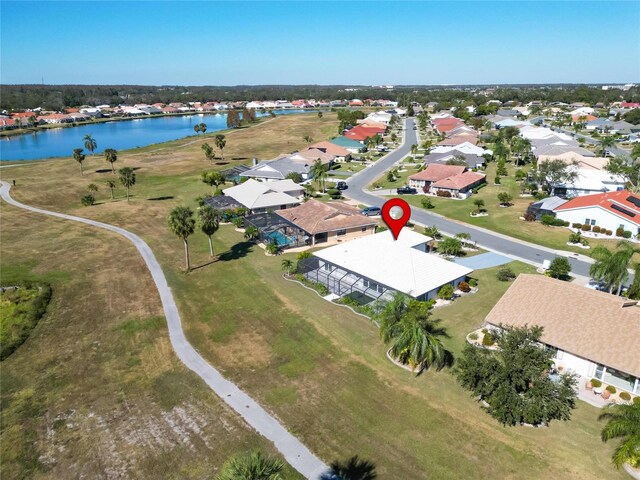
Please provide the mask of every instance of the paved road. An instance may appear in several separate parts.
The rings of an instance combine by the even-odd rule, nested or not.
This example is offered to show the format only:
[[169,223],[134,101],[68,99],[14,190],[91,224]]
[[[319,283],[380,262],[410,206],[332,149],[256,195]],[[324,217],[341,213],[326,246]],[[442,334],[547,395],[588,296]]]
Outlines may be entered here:
[[11,205],[33,212],[74,221],[115,232],[132,242],[143,258],[152,276],[158,290],[167,322],[171,344],[179,359],[191,370],[201,377],[217,395],[240,415],[255,430],[273,443],[289,464],[308,479],[317,480],[329,468],[310,451],[280,423],[233,383],[225,379],[216,369],[206,362],[187,340],[181,325],[181,319],[171,291],[161,268],[149,246],[138,236],[124,229],[100,222],[32,207],[16,201],[10,196],[10,184],[1,181],[0,194],[1,198]]
[[[563,133],[570,135],[577,139],[582,138],[586,141],[584,142],[594,145],[599,145],[599,140],[591,137],[587,135],[575,132],[567,129],[553,127],[557,130],[559,130]],[[619,156],[627,158],[630,158],[630,151],[617,147],[613,147],[608,149],[610,153],[614,156]]]
[[[592,260],[587,257],[576,255],[569,252],[558,252],[551,249],[522,241],[478,227],[446,218],[440,215],[413,206],[411,220],[415,223],[426,225],[435,225],[443,233],[451,235],[463,232],[471,234],[473,241],[483,248],[492,251],[532,264],[541,265],[544,260],[551,260],[558,255],[567,256],[572,266],[573,273],[587,277]],[[347,181],[349,189],[343,192],[344,196],[370,206],[381,206],[387,200],[366,191],[366,187],[379,177],[394,164],[398,162],[408,155],[412,144],[417,143],[414,118],[405,119],[405,137],[401,146],[375,162],[373,165],[351,176]]]

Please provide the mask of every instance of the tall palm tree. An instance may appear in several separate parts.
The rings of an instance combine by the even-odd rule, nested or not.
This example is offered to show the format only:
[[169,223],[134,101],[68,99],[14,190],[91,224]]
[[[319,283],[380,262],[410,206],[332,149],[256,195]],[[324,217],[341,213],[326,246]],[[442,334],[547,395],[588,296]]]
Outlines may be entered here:
[[207,235],[210,249],[210,256],[213,257],[214,255],[212,241],[212,235],[217,231],[219,227],[220,215],[218,211],[214,209],[206,203],[205,205],[197,209],[198,223],[202,232]]
[[239,455],[226,462],[216,480],[284,480],[281,474],[284,469],[284,463],[280,460],[263,455],[261,452],[256,450],[250,453]]
[[129,202],[130,194],[130,189],[136,182],[136,175],[132,167],[124,167],[119,170],[119,177],[120,181],[125,188],[126,186],[127,192],[127,202]]
[[604,155],[606,150],[614,147],[618,144],[617,143],[614,137],[610,136],[605,136],[599,141],[600,151],[602,155]]
[[380,332],[383,340],[386,344],[392,337],[386,334],[391,332],[395,325],[399,323],[408,310],[408,297],[400,292],[395,292],[391,300],[385,304],[384,308],[377,314],[375,319],[380,327]]
[[327,174],[325,167],[320,159],[316,159],[314,163],[311,168],[311,172],[314,179],[315,178],[318,183],[318,186],[322,189],[323,193],[325,189],[325,181]]
[[640,403],[634,403],[630,405],[623,404],[607,406],[601,414],[598,419],[606,419],[608,422],[601,432],[601,438],[605,443],[609,440],[620,438],[622,441],[616,448],[612,456],[613,464],[618,468],[627,463],[637,468],[640,467]]
[[593,278],[604,282],[609,289],[609,293],[613,293],[616,288],[618,296],[623,284],[628,278],[628,273],[627,269],[629,264],[630,258],[628,251],[624,250],[613,251],[603,246],[597,246],[593,251],[592,256],[596,261],[591,265],[589,273]]
[[221,158],[224,162],[224,158],[223,151],[226,145],[226,142],[225,135],[221,134],[217,134],[214,140],[217,148],[219,148],[221,153]]
[[356,455],[345,461],[335,461],[331,463],[329,471],[321,476],[321,480],[375,480],[377,476],[375,465],[370,461],[361,459]]
[[97,147],[97,143],[95,139],[89,134],[85,134],[83,138],[84,146],[87,150],[91,152],[92,156]]
[[281,263],[281,266],[283,270],[287,272],[288,275],[291,275],[291,273],[294,267],[294,263],[292,260],[288,259],[283,259]]
[[114,196],[114,190],[116,186],[116,182],[112,180],[107,180],[105,183],[110,190],[111,191],[111,195],[112,201],[115,197]]
[[168,225],[170,230],[184,242],[186,270],[190,272],[190,263],[188,241],[188,237],[194,233],[195,229],[195,220],[193,217],[193,212],[190,207],[178,206],[171,211],[168,218]]
[[109,162],[111,166],[112,170],[112,173],[115,173],[114,164],[117,160],[117,152],[115,149],[111,148],[107,148],[104,152],[105,160]]
[[73,150],[73,155],[74,159],[78,162],[80,166],[81,173],[83,176],[83,162],[85,159],[85,155],[81,152],[83,152],[83,148],[77,148]]

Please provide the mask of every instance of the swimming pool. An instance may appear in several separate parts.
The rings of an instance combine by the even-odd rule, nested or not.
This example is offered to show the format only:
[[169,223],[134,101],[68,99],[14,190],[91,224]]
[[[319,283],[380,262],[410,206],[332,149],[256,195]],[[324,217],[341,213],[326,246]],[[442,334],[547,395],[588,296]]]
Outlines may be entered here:
[[269,241],[274,240],[280,247],[284,246],[293,245],[297,242],[295,237],[288,237],[278,230],[275,231],[270,233],[264,237]]

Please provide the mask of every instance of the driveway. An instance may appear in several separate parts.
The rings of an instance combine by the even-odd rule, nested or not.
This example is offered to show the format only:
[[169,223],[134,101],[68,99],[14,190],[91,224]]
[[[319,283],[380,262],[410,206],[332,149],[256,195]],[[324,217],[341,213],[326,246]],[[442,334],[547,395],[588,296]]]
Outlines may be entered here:
[[319,479],[329,468],[280,423],[242,390],[226,379],[197,352],[187,339],[182,328],[180,316],[170,288],[161,268],[149,246],[137,235],[119,227],[92,220],[45,210],[29,206],[16,201],[10,195],[10,184],[1,181],[0,195],[4,201],[13,206],[37,213],[73,221],[114,232],[124,237],[134,245],[143,258],[151,274],[159,293],[167,322],[171,344],[176,354],[186,367],[194,372],[228,405],[234,410],[257,432],[272,442],[290,465],[308,479]]

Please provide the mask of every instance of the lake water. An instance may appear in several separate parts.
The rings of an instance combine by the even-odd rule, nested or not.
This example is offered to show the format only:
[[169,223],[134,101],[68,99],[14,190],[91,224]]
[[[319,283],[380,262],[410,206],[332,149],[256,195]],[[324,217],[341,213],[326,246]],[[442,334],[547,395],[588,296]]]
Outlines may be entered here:
[[[180,116],[157,117],[83,125],[75,127],[44,129],[32,133],[0,138],[0,160],[31,160],[52,157],[71,156],[74,148],[84,148],[83,136],[90,133],[97,143],[97,148],[94,153],[101,153],[107,148],[113,148],[119,151],[174,140],[188,136],[196,136],[193,127],[201,122],[207,124],[207,132],[217,131],[226,129],[226,114],[197,114]],[[301,110],[277,110],[273,112],[279,115],[309,112]],[[258,117],[270,115],[267,113],[257,113]],[[85,150],[85,154],[91,153]]]

